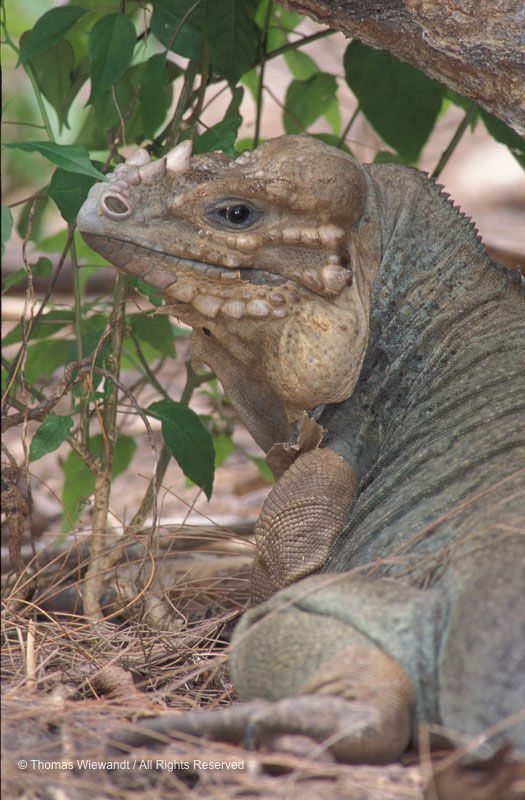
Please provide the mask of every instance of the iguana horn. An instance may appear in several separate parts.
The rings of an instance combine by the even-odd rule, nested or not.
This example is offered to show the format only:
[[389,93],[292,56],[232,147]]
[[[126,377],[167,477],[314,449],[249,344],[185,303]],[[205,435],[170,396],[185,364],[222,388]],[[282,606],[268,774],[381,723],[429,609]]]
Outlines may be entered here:
[[145,148],[140,148],[133,153],[127,160],[126,158],[126,164],[139,167],[143,166],[147,164],[151,161],[151,157]]
[[167,169],[172,172],[176,173],[185,171],[190,168],[190,159],[192,147],[192,143],[191,140],[186,140],[180,143],[167,154]]

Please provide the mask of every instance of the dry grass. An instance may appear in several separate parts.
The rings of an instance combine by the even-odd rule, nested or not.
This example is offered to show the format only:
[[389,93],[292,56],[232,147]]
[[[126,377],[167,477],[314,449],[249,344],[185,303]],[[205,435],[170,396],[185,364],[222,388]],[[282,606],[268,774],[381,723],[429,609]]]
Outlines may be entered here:
[[[173,584],[161,597],[177,609],[176,624],[163,631],[140,619],[141,603],[136,603],[134,619],[123,619],[123,611],[112,620],[92,623],[76,615],[45,613],[28,600],[4,606],[2,649],[3,681],[3,796],[11,798],[145,798],[209,798],[215,800],[228,797],[287,798],[345,798],[349,800],[420,800],[423,796],[421,772],[419,766],[357,767],[298,759],[285,755],[249,752],[237,747],[183,737],[157,753],[136,750],[132,758],[122,757],[113,770],[94,764],[82,765],[82,760],[108,762],[105,743],[112,727],[169,709],[182,711],[219,705],[236,699],[227,670],[225,646],[232,626],[248,602],[249,574],[245,564],[246,542],[238,545],[243,555],[238,564],[232,563],[231,541],[227,553],[215,556],[180,554],[169,564]],[[221,535],[209,531],[203,534],[216,543],[207,548],[216,551]],[[60,579],[60,572],[48,573],[50,588]],[[201,762],[221,762],[221,768],[204,768]],[[26,770],[18,767],[21,760],[28,762]],[[156,558],[159,568],[166,554]]]

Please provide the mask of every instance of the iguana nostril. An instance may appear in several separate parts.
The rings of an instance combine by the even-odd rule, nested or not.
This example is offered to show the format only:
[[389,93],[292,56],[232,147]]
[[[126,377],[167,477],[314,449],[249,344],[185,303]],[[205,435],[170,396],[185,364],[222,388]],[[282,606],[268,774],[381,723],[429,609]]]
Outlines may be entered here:
[[113,194],[108,194],[103,199],[102,204],[105,211],[109,212],[111,216],[117,215],[118,216],[129,216],[132,212],[130,208],[117,196]]

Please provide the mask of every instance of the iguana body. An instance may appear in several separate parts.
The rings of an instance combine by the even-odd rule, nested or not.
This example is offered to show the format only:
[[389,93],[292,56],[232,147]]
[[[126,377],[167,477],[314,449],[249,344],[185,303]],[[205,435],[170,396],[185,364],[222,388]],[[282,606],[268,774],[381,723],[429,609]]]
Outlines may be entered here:
[[[494,725],[525,748],[525,719],[515,714],[525,707],[524,509],[525,503],[525,298],[519,282],[490,260],[469,222],[421,173],[396,165],[361,166],[342,153],[307,137],[282,137],[232,162],[220,153],[190,159],[187,142],[157,163],[142,150],[116,171],[110,183],[95,186],[78,219],[85,240],[115,265],[163,290],[172,312],[194,327],[194,358],[210,364],[279,478],[260,512],[252,583],[256,607],[243,618],[232,641],[231,672],[241,696],[279,702],[234,707],[231,715],[214,715],[209,733],[238,741],[247,731],[256,744],[274,738],[279,746],[297,748],[304,735],[324,743],[339,760],[382,762],[398,758],[423,720],[472,736]],[[204,716],[153,720],[149,729],[207,731]],[[141,736],[122,734],[117,739],[137,744]]]

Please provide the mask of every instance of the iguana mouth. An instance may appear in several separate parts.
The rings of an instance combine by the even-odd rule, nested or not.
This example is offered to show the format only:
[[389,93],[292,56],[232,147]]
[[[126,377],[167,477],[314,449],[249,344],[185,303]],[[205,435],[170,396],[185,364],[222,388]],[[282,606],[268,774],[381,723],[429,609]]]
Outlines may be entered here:
[[238,319],[247,316],[255,319],[270,317],[281,319],[288,316],[288,307],[300,303],[301,295],[312,294],[308,289],[281,275],[265,270],[244,267],[236,268],[221,267],[196,260],[177,256],[120,238],[82,231],[86,243],[126,273],[163,292],[167,300],[183,304],[190,304],[204,316],[215,317],[220,312],[225,316]]

